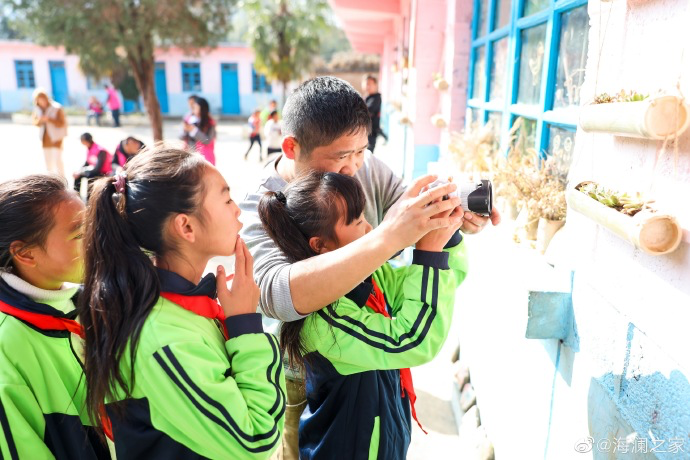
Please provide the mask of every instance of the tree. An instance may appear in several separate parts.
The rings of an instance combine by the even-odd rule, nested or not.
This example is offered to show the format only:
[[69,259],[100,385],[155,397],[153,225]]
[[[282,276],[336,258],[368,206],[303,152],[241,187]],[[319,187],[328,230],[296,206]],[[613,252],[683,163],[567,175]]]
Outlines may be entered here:
[[155,47],[177,46],[186,51],[213,46],[227,35],[233,7],[235,0],[2,0],[28,27],[31,37],[39,43],[49,45],[63,45],[68,52],[79,56],[85,69],[107,68],[118,62],[125,62],[129,68],[144,101],[152,127],[154,140],[162,140],[162,117],[154,83],[155,58]]
[[246,12],[249,25],[248,40],[255,53],[255,67],[257,72],[265,74],[269,80],[277,80],[283,84],[283,106],[285,101],[288,83],[311,71],[314,57],[319,54],[322,34],[328,33],[329,24],[326,18],[330,7],[325,0],[293,0],[288,7],[287,0],[247,0],[241,4]]

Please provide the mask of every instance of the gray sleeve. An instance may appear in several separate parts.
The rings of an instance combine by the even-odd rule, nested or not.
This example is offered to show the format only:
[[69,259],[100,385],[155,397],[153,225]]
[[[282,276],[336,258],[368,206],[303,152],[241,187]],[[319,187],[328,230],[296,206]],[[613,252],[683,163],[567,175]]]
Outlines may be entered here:
[[406,189],[402,178],[396,176],[392,170],[380,159],[373,155],[369,160],[370,174],[370,179],[375,192],[377,203],[381,212],[381,216],[384,217],[390,208],[395,204]]
[[249,194],[241,204],[243,227],[241,234],[249,249],[254,259],[254,277],[260,288],[260,308],[265,316],[287,322],[294,321],[307,317],[297,312],[292,301],[290,289],[290,270],[292,265],[264,229],[258,215],[258,205],[261,195],[255,194]]
[[209,128],[208,133],[204,133],[201,129],[197,129],[193,138],[196,141],[206,145],[210,143],[214,139],[216,135],[216,131],[215,126],[211,125]]

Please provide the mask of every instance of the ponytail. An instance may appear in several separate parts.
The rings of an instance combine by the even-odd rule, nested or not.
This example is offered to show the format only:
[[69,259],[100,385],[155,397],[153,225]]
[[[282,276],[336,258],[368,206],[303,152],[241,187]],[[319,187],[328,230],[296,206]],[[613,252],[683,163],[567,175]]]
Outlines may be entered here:
[[[134,386],[134,365],[136,350],[142,327],[160,295],[160,283],[150,255],[160,255],[171,249],[167,247],[163,228],[169,217],[176,213],[196,213],[203,198],[202,176],[205,164],[201,156],[185,151],[158,146],[133,158],[125,167],[127,176],[122,175],[98,180],[95,184],[86,218],[87,224],[84,243],[85,255],[85,270],[84,291],[81,299],[79,317],[85,332],[85,370],[87,390],[86,405],[92,422],[100,424],[100,416],[104,402],[116,399],[121,390],[125,397],[131,397],[131,390]],[[129,345],[129,375],[124,375],[120,362]]]
[[[309,244],[310,237],[319,237],[325,240],[337,242],[335,227],[342,218],[348,225],[362,214],[365,202],[365,195],[357,179],[336,173],[313,172],[300,178],[288,186],[285,192],[268,192],[261,200],[258,207],[259,216],[268,234],[292,263],[318,255]],[[306,348],[300,335],[305,319],[283,323],[280,332],[280,343],[289,360],[291,367],[303,367]]]

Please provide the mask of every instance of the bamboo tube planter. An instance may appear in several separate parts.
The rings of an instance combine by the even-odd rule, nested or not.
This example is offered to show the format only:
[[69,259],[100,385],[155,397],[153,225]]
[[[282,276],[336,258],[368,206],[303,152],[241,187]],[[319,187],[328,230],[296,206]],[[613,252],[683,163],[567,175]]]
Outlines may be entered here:
[[647,209],[639,212],[633,216],[629,216],[605,205],[577,189],[580,185],[566,192],[566,199],[569,207],[593,220],[636,247],[651,255],[662,255],[674,251],[679,245],[683,237],[683,230],[674,216]]
[[690,123],[690,111],[688,107],[680,97],[668,95],[668,96],[651,97],[642,101],[628,102],[617,102],[585,105],[580,108],[579,125],[585,132],[600,132],[629,137],[657,139],[663,139],[671,137],[677,137],[685,131]]

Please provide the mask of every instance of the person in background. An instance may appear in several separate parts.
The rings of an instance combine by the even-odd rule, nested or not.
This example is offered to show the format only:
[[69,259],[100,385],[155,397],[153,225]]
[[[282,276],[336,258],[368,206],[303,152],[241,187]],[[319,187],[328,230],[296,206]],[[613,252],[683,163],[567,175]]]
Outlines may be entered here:
[[267,147],[267,157],[274,153],[278,153],[282,152],[282,134],[280,122],[278,118],[278,113],[275,109],[269,116],[264,126],[264,135],[266,139]]
[[89,100],[89,105],[87,111],[87,126],[91,126],[91,120],[95,119],[97,126],[100,126],[100,121],[103,114],[103,107],[101,103],[97,99],[95,96],[91,96]]
[[380,124],[380,117],[382,102],[381,95],[378,91],[378,86],[377,79],[371,75],[366,75],[363,80],[362,88],[365,95],[365,100],[371,119],[371,131],[368,136],[369,145],[369,149],[373,154],[375,147],[377,138],[381,131]]
[[193,115],[190,119],[194,123],[183,123],[183,129],[184,133],[182,137],[188,147],[194,147],[198,153],[201,153],[212,165],[216,165],[215,152],[216,124],[209,112],[209,105],[206,99],[197,96],[194,100],[192,111]]
[[120,142],[115,150],[112,161],[112,172],[116,173],[120,172],[126,163],[135,155],[146,147],[142,141],[130,136]]
[[269,106],[264,107],[260,114],[261,124],[265,125],[267,121],[273,112],[276,111],[277,113],[277,107],[278,105],[276,100],[271,100],[268,105]]
[[79,194],[81,186],[81,179],[88,179],[87,198],[90,194],[92,182],[97,178],[109,175],[112,169],[112,154],[93,141],[92,135],[88,132],[81,135],[81,142],[87,149],[86,161],[80,170],[73,173],[74,181],[74,190]]
[[260,162],[263,158],[263,155],[261,139],[261,125],[260,112],[257,108],[249,118],[248,122],[250,129],[250,144],[248,149],[244,156],[245,160],[247,159],[250,152],[254,144],[254,143],[258,143],[259,149],[259,158]]
[[196,98],[199,96],[194,95],[190,95],[187,100],[188,101],[189,111],[184,115],[183,119],[183,123],[192,124],[194,124],[197,120],[195,116],[194,115],[194,106],[196,102]]
[[108,84],[110,85],[106,85],[107,97],[107,105],[111,112],[113,119],[115,127],[120,127],[120,111],[121,105],[119,97],[116,90],[112,84]]
[[84,205],[77,195],[68,189],[66,180],[52,175],[32,175],[0,184],[0,324],[0,459],[25,459],[92,460],[110,458],[109,450],[103,439],[103,433],[92,425],[85,409],[86,388],[82,366],[83,354],[82,328],[76,320],[75,304],[84,272],[82,241]]
[[33,124],[40,127],[39,135],[41,140],[45,158],[46,168],[49,172],[58,174],[64,177],[64,166],[62,158],[62,144],[67,132],[67,120],[62,106],[51,98],[45,90],[41,88],[37,88],[33,94],[33,99],[35,107],[32,117]]

